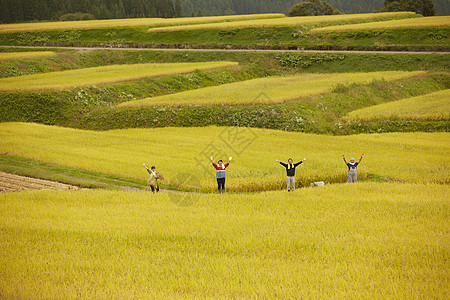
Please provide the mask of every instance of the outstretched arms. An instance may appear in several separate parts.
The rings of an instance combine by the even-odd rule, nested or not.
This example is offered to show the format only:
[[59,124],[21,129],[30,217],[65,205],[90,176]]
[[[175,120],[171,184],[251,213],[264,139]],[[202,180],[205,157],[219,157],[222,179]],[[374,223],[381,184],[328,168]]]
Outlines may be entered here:
[[282,162],[277,159],[275,161],[279,163],[285,167],[287,167],[287,164],[286,164]]
[[294,164],[294,167],[296,167],[305,161],[306,161],[306,158],[303,159],[303,160],[299,162]]

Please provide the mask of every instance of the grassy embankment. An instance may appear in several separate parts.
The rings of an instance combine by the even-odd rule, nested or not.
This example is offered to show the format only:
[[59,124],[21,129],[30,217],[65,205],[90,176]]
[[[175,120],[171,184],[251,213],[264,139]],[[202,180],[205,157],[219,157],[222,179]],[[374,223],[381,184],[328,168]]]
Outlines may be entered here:
[[[250,191],[279,189],[284,186],[284,169],[274,161],[276,158],[286,160],[289,156],[297,160],[309,158],[298,170],[297,181],[300,186],[309,185],[312,181],[343,182],[346,178],[346,167],[342,161],[342,154],[356,156],[364,152],[366,156],[360,170],[360,179],[369,175],[396,181],[448,183],[449,151],[449,133],[405,133],[349,136],[342,137],[322,136],[268,130],[219,127],[191,128],[131,129],[103,132],[86,131],[25,123],[1,123],[0,128],[0,153],[28,158],[50,163],[141,180],[145,180],[148,175],[142,165],[144,163],[156,165],[165,177],[167,185],[184,188],[183,183],[179,184],[173,181],[179,174],[188,173],[199,179],[198,190],[214,191],[214,170],[210,165],[209,158],[212,153],[216,159],[230,156],[234,157],[228,172],[228,187],[230,191]],[[433,161],[433,164],[424,164],[423,161]],[[279,147],[286,144],[289,140],[289,147]]]
[[274,192],[246,195],[202,195],[193,206],[185,208],[175,205],[167,194],[151,195],[147,193],[95,191],[61,192],[42,191],[0,194],[0,291],[5,298],[184,298],[188,297],[209,298],[295,298],[300,296],[306,298],[429,298],[444,299],[448,294],[448,209],[449,189],[441,185],[427,184],[395,184],[365,183],[352,186],[336,185],[318,189],[302,189],[294,193]]
[[[147,27],[125,27],[100,29],[93,25],[93,29],[80,29],[75,22],[70,30],[61,30],[56,28],[52,31],[38,31],[16,32],[0,34],[0,45],[32,45],[36,43],[54,42],[71,43],[101,43],[125,45],[130,44],[169,44],[216,45],[245,45],[249,46],[262,45],[274,46],[287,45],[319,47],[329,46],[369,48],[386,47],[416,47],[425,49],[431,47],[449,47],[448,35],[449,27],[434,28],[446,20],[437,18],[432,25],[426,24],[420,28],[408,28],[377,30],[362,30],[356,33],[336,32],[332,35],[312,32],[313,28],[337,25],[383,21],[409,18],[422,19],[420,15],[399,12],[395,13],[367,14],[309,17],[277,18],[270,18],[239,21],[221,22],[152,28]],[[39,28],[39,24],[35,24],[36,28]],[[6,26],[4,33],[9,29]]]

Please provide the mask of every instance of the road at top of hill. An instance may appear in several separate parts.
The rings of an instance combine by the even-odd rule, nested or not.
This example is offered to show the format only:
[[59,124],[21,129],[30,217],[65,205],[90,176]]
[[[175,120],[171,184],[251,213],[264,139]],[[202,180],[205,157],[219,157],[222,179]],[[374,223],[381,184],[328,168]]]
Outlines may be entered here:
[[290,52],[299,53],[303,52],[308,53],[349,53],[368,54],[372,53],[377,54],[445,54],[450,54],[450,52],[444,51],[380,51],[372,50],[374,51],[350,50],[287,50],[265,49],[225,49],[221,48],[215,49],[206,49],[198,48],[200,49],[186,48],[143,48],[101,47],[81,47],[59,46],[5,46],[1,45],[0,48],[18,48],[53,49],[69,49],[76,50],[82,52],[86,52],[96,50],[129,50],[134,51],[138,50],[143,51],[175,51],[206,52],[215,52],[219,51],[232,52]]

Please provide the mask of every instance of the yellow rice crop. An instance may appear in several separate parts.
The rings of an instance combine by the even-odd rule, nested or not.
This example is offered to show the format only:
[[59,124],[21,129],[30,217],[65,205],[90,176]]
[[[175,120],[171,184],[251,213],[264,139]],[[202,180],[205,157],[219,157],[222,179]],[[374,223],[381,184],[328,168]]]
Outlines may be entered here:
[[337,84],[343,84],[360,83],[383,79],[386,80],[395,80],[420,75],[424,72],[387,71],[387,72],[351,73],[327,74],[304,74],[286,77],[269,77],[205,88],[181,92],[176,94],[156,97],[122,103],[119,107],[170,106],[216,105],[239,105],[262,104],[272,104],[281,103],[323,93],[330,92]]
[[361,20],[388,17],[397,17],[401,16],[406,17],[415,17],[416,15],[411,12],[392,12],[388,13],[380,13],[340,15],[309,16],[281,18],[248,20],[221,23],[215,23],[199,24],[185,25],[166,27],[150,28],[148,32],[169,31],[191,30],[214,29],[228,29],[237,28],[260,27],[274,27],[293,26],[297,26],[315,23],[322,23],[338,21],[356,21],[360,22]]
[[216,299],[249,298],[312,299],[382,299],[387,298],[410,299],[446,299],[448,294],[449,188],[443,185],[365,183],[350,186],[340,185],[298,190],[294,193],[278,192],[232,195],[203,195],[190,208],[175,205],[167,193],[156,194],[99,190],[64,192],[43,191],[0,194],[0,287],[2,298],[13,299],[148,299],[201,298]]
[[399,181],[450,183],[450,133],[409,133],[367,134],[351,136],[326,136],[258,129],[218,127],[185,128],[130,129],[101,132],[88,131],[25,123],[0,123],[0,153],[7,153],[62,165],[138,179],[144,179],[149,176],[141,164],[154,165],[164,176],[168,185],[178,186],[172,180],[181,174],[189,174],[198,179],[200,190],[216,190],[215,170],[210,163],[209,158],[213,153],[214,159],[234,157],[227,171],[227,187],[232,191],[246,191],[280,189],[285,185],[286,170],[273,160],[278,159],[285,161],[291,156],[296,162],[307,157],[307,161],[297,168],[297,182],[307,185],[311,182],[323,180],[328,182],[345,181],[347,170],[341,155],[358,158],[361,153],[366,154],[358,170],[361,179],[369,173]]
[[188,24],[208,23],[217,22],[227,22],[237,20],[268,19],[269,18],[279,18],[286,17],[282,14],[254,14],[250,15],[241,15],[221,16],[178,18],[172,18],[168,19],[158,18],[139,18],[121,19],[99,20],[77,21],[55,22],[24,23],[16,24],[0,24],[0,33],[26,32],[41,31],[68,30],[98,29],[109,28],[140,27],[149,27],[170,26]]
[[450,27],[450,16],[436,16],[434,17],[429,17],[409,19],[394,20],[386,21],[357,24],[340,25],[317,28],[310,31],[312,32],[327,32],[340,31],[363,30],[388,29],[405,28],[431,28],[446,27]]
[[34,52],[10,52],[0,53],[0,61],[10,60],[25,59],[32,59],[46,57],[56,56],[56,53],[51,51],[36,51]]
[[446,90],[416,97],[409,98],[365,108],[350,112],[346,120],[353,120],[357,119],[365,121],[370,120],[392,118],[396,118],[412,120],[418,120],[422,121],[429,120],[450,120],[450,90]]
[[64,71],[54,72],[3,78],[0,79],[0,91],[8,91],[19,90],[23,91],[38,90],[50,90],[70,88],[83,86],[104,84],[135,80],[147,77],[153,77],[192,72],[196,70],[208,70],[218,68],[222,68],[236,65],[239,63],[231,62],[203,62],[199,63],[152,63],[124,65],[115,65]]

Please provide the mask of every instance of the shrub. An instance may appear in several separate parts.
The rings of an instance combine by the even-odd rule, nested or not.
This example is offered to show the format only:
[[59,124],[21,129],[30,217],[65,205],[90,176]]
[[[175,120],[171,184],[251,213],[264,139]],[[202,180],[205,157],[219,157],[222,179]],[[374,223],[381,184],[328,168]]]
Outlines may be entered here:
[[75,12],[77,13],[68,13],[63,15],[58,19],[61,21],[72,21],[89,20],[93,20],[97,19],[91,14],[87,13]]

